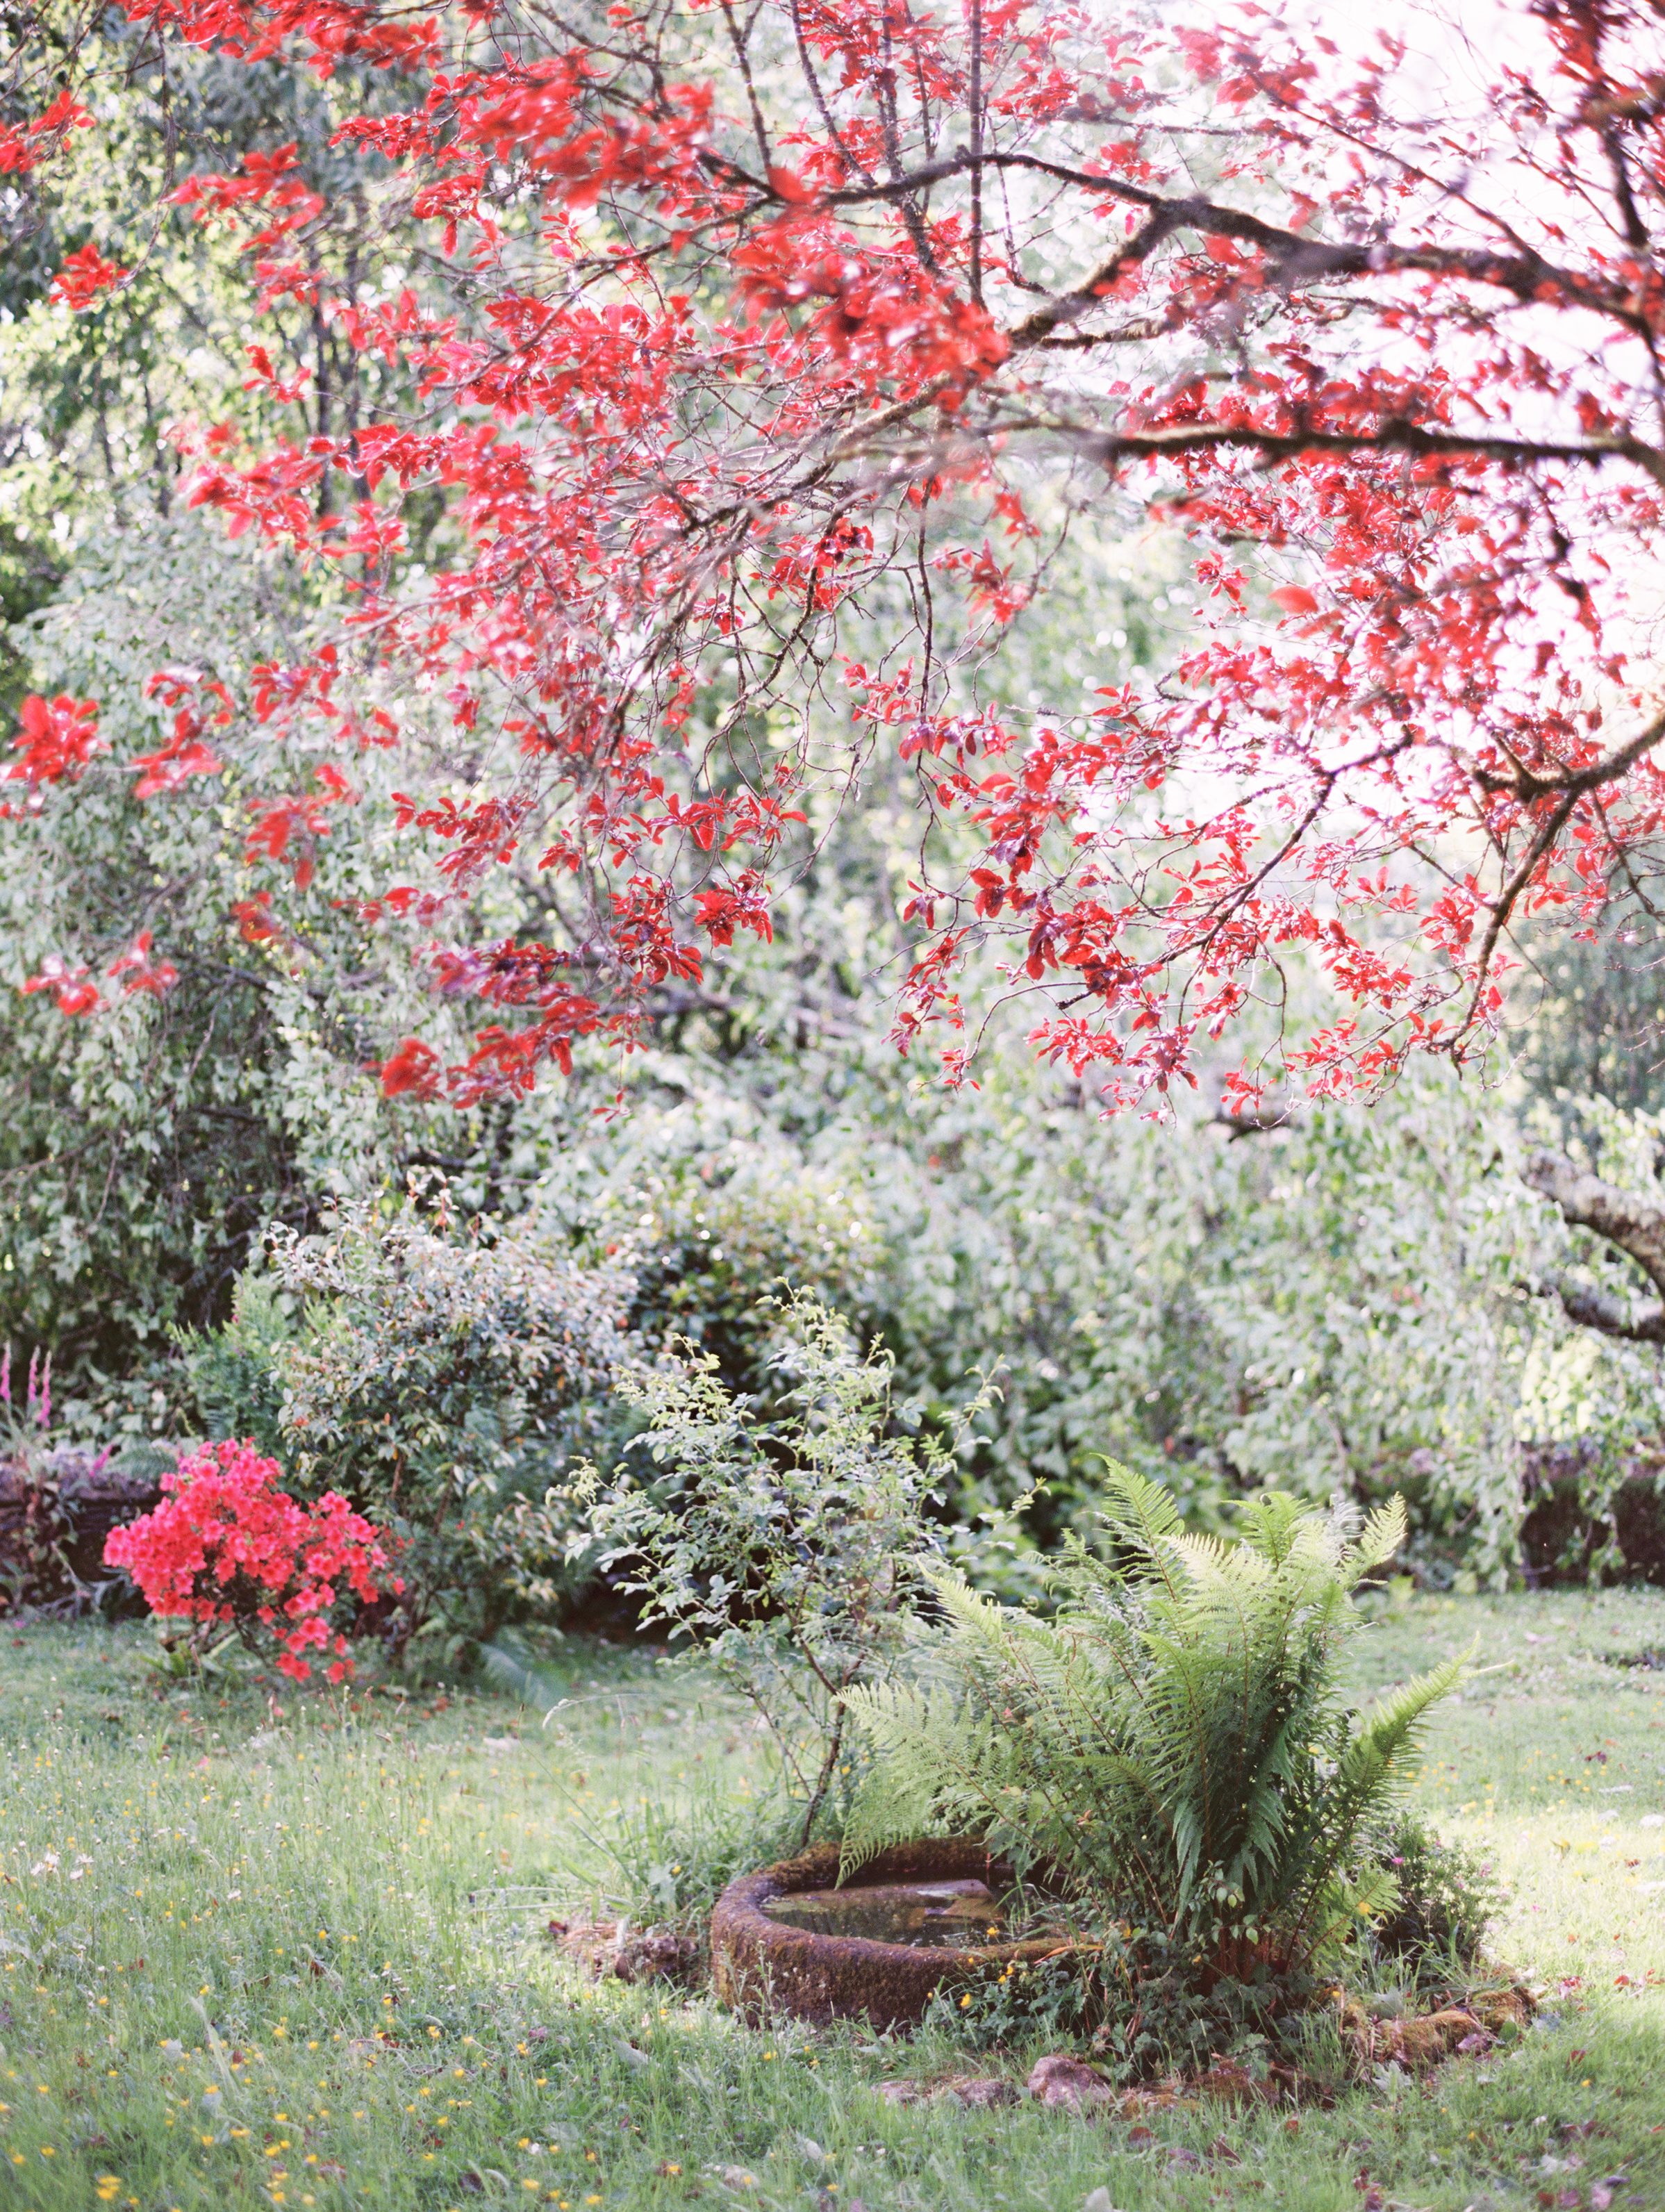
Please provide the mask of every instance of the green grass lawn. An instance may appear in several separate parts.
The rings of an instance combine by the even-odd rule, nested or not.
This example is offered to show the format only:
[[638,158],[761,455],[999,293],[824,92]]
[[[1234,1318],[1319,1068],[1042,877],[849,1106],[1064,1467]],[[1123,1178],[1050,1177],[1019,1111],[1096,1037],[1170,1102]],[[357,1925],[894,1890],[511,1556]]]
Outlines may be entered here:
[[[856,2031],[751,2033],[703,1998],[584,1978],[544,1933],[551,1912],[606,1898],[614,1850],[633,1854],[665,1894],[696,1895],[714,1830],[740,1831],[767,1781],[764,1749],[743,1718],[647,1654],[572,1642],[554,1662],[568,1704],[549,1729],[536,1712],[487,1692],[271,1697],[246,1683],[160,1686],[143,1664],[149,1629],[27,1627],[0,1644],[4,1797],[0,1814],[0,2204],[23,2211],[111,2203],[151,2212],[235,2212],[251,2207],[677,2206],[1079,2208],[1098,2189],[1120,2212],[1158,2207],[1665,2207],[1665,1674],[1610,1662],[1665,1641],[1665,1597],[1559,1595],[1415,1601],[1383,1620],[1365,1653],[1371,1687],[1406,1675],[1479,1633],[1480,1672],[1442,1713],[1416,1794],[1443,1833],[1481,1842],[1515,1892],[1492,1948],[1543,1989],[1543,2015],[1520,2048],[1345,2096],[1329,2112],[1172,2115],[1136,2145],[1122,2124],[1033,2109],[890,2108],[874,2085],[967,2064],[940,2037],[895,2045]],[[969,2064],[1025,2072],[1036,2048]],[[651,1808],[683,1805],[690,1825],[653,1827]]]

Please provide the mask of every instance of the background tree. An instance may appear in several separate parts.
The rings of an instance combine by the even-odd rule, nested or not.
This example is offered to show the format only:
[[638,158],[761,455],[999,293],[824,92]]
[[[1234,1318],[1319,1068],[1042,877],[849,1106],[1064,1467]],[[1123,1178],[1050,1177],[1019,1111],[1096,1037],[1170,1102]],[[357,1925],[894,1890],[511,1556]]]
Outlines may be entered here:
[[[1011,941],[1017,988],[1040,986],[1038,1041],[1131,1098],[1183,1073],[1198,1040],[1279,986],[1285,948],[1310,945],[1352,1010],[1279,1052],[1277,1068],[1322,1093],[1381,1077],[1416,1048],[1470,1055],[1503,1006],[1498,957],[1516,918],[1554,904],[1593,915],[1614,872],[1650,864],[1659,799],[1637,583],[1657,524],[1659,116],[1644,82],[1654,27],[1646,10],[1553,3],[1522,15],[1501,70],[1449,46],[1439,103],[1400,42],[1357,63],[1258,20],[1218,33],[1107,31],[1067,11],[969,11],[954,24],[800,6],[735,21],[655,8],[549,40],[540,18],[461,9],[415,27],[372,9],[163,9],[146,17],[157,38],[260,56],[292,36],[327,77],[347,54],[413,95],[345,121],[340,136],[395,165],[389,191],[467,276],[460,314],[435,319],[404,290],[337,286],[311,248],[343,214],[274,152],[183,188],[197,214],[243,227],[271,308],[307,307],[368,359],[391,356],[422,391],[422,412],[330,423],[246,464],[205,453],[191,493],[352,575],[376,659],[419,668],[483,744],[473,787],[417,811],[446,844],[447,895],[458,899],[513,848],[539,843],[568,926],[541,942],[437,954],[444,984],[501,1012],[461,1063],[411,1041],[383,1063],[386,1085],[471,1098],[519,1085],[600,1026],[632,1036],[643,992],[699,964],[678,920],[717,945],[769,926],[764,871],[804,779],[849,774],[851,745],[826,758],[805,700],[841,690],[862,752],[896,732],[930,811],[963,811],[984,835],[969,869],[922,870],[912,912],[925,927],[901,1025],[964,1019],[951,979],[971,940]],[[1177,516],[1222,622],[1162,690],[1063,685],[1024,723],[988,709],[976,673],[1000,631],[1038,591],[1073,513],[1121,494]],[[457,559],[413,594],[387,579],[409,494],[446,494],[465,532]],[[841,619],[867,600],[908,610],[879,665],[839,660]],[[96,252],[58,285],[88,303],[124,282]],[[690,708],[709,684],[715,711],[693,732]]]
[[[7,507],[40,611],[10,632],[27,708],[6,788],[15,1049],[7,1199],[28,1280],[7,1307],[129,1373],[164,1316],[216,1318],[259,1223],[441,1161],[477,1205],[512,1212],[592,1182],[622,1201],[640,1165],[574,1134],[631,1050],[676,1206],[668,1282],[721,1335],[750,1291],[707,1266],[702,1188],[809,1162],[873,1201],[837,1153],[898,1131],[895,1251],[957,1206],[984,1209],[934,1246],[953,1283],[900,1294],[878,1322],[925,1375],[1021,1344],[1023,1380],[976,1464],[984,1482],[1037,1452],[1073,1482],[1103,1425],[1193,1468],[1201,1506],[1277,1457],[1280,1422],[1366,1491],[1422,1454],[1436,1538],[1518,1517],[1512,1439],[1487,1445],[1478,1407],[1587,1406],[1622,1357],[1628,1435],[1649,1403],[1650,1346],[1604,1336],[1575,1390],[1548,1282],[1622,1299],[1626,1262],[1491,1181],[1514,1140],[1477,1102],[1438,1135],[1413,1087],[1378,1122],[1288,1113],[1384,1082],[1425,1049],[1477,1071],[1492,1028],[1517,1018],[1550,1109],[1525,1120],[1581,1166],[1615,1129],[1555,1089],[1605,1091],[1638,1144],[1655,1101],[1613,1051],[1579,1038],[1578,963],[1648,1030],[1658,783],[1646,658],[1661,461],[1654,370],[1661,152],[1644,13],[1550,5],[1520,16],[1501,71],[1444,37],[1431,76],[1409,45],[1358,62],[1256,21],[1205,37],[972,8],[942,25],[800,4],[736,22],[697,9],[571,20],[445,9],[419,29],[373,9],[179,9],[24,26],[6,112],[17,307],[0,343],[17,441]],[[1195,1081],[1263,1150],[1197,1133],[1198,1176],[1097,1129],[1095,1113]],[[1161,1264],[1125,1283],[1088,1389],[1042,1341],[1112,1281],[1124,1176]],[[981,1051],[994,1097],[935,1105],[880,1043],[893,1018],[905,1043],[936,1029],[955,1077]],[[1378,1430],[1365,1387],[1391,1338],[1397,1372],[1452,1379],[1448,1427],[1413,1392]],[[1151,1401],[1128,1341],[1156,1316],[1184,1383]],[[1445,1367],[1426,1365],[1412,1322],[1457,1296],[1465,1322]],[[1024,1030],[1058,1073],[1020,1097],[993,1070]],[[1497,1237],[1443,1237],[1439,1177],[1455,1176]],[[1400,1211],[1435,1224],[1419,1279],[1391,1229]],[[1205,1310],[1185,1251],[1233,1254]]]

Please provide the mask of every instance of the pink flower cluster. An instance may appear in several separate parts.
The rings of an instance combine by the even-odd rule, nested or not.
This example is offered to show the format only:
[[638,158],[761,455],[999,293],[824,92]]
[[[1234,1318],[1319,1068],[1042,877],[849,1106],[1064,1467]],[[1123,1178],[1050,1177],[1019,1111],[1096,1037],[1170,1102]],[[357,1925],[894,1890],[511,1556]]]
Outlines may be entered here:
[[333,1491],[307,1508],[275,1486],[282,1470],[247,1441],[204,1445],[161,1479],[167,1498],[155,1511],[111,1534],[105,1548],[105,1564],[127,1568],[152,1610],[165,1617],[234,1626],[252,1643],[268,1636],[279,1648],[278,1669],[298,1681],[309,1678],[308,1650],[335,1652],[327,1679],[339,1682],[352,1673],[344,1636],[331,1629],[328,1617],[343,1583],[366,1603],[404,1588],[401,1579],[384,1577],[390,1560],[375,1528]]

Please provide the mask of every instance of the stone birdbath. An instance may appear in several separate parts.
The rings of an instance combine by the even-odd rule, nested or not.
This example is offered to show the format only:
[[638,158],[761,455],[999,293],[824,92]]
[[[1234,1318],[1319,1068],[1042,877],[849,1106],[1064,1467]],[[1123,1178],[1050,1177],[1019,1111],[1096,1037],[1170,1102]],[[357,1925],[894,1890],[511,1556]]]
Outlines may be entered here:
[[863,2018],[878,2030],[917,2024],[938,1987],[997,1973],[1009,1966],[1066,1957],[1068,1952],[1055,1936],[1012,1939],[1005,1931],[1000,1900],[1013,1887],[1013,1870],[978,1843],[929,1839],[891,1847],[866,1863],[848,1885],[838,1886],[839,1846],[825,1844],[733,1881],[719,1899],[711,1923],[711,1950],[715,1988],[721,2000],[753,2019],[772,2010],[819,2023],[836,2018]]

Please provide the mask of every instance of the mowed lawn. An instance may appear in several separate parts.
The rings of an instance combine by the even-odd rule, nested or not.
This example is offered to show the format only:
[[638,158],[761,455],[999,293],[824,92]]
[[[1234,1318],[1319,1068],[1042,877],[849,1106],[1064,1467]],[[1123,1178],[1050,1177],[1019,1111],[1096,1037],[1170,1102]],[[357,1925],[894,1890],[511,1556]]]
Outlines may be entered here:
[[1457,2061],[1421,2082],[1388,2076],[1303,2114],[1175,2113],[1134,2142],[1123,2124],[1030,2108],[891,2107],[876,2084],[954,2069],[1025,2071],[1042,2045],[968,2059],[939,2035],[897,2044],[854,2030],[750,2032],[702,1996],[586,1978],[548,1937],[550,1917],[607,1903],[617,1851],[665,1898],[697,1899],[715,1838],[743,1828],[768,1779],[762,1740],[691,1674],[590,1642],[558,1645],[550,1668],[568,1701],[556,1720],[484,1690],[307,1697],[241,1684],[162,1685],[145,1667],[149,1628],[24,1627],[0,1641],[0,2206],[225,2212],[258,2207],[675,2206],[1043,2208],[1196,2206],[1665,2208],[1665,1671],[1613,1662],[1665,1644],[1665,1595],[1416,1600],[1383,1620],[1368,1643],[1365,1686],[1385,1685],[1479,1635],[1478,1674],[1440,1717],[1415,1793],[1443,1832],[1480,1843],[1515,1891],[1492,1950],[1543,1991],[1540,2021],[1518,2049]]

